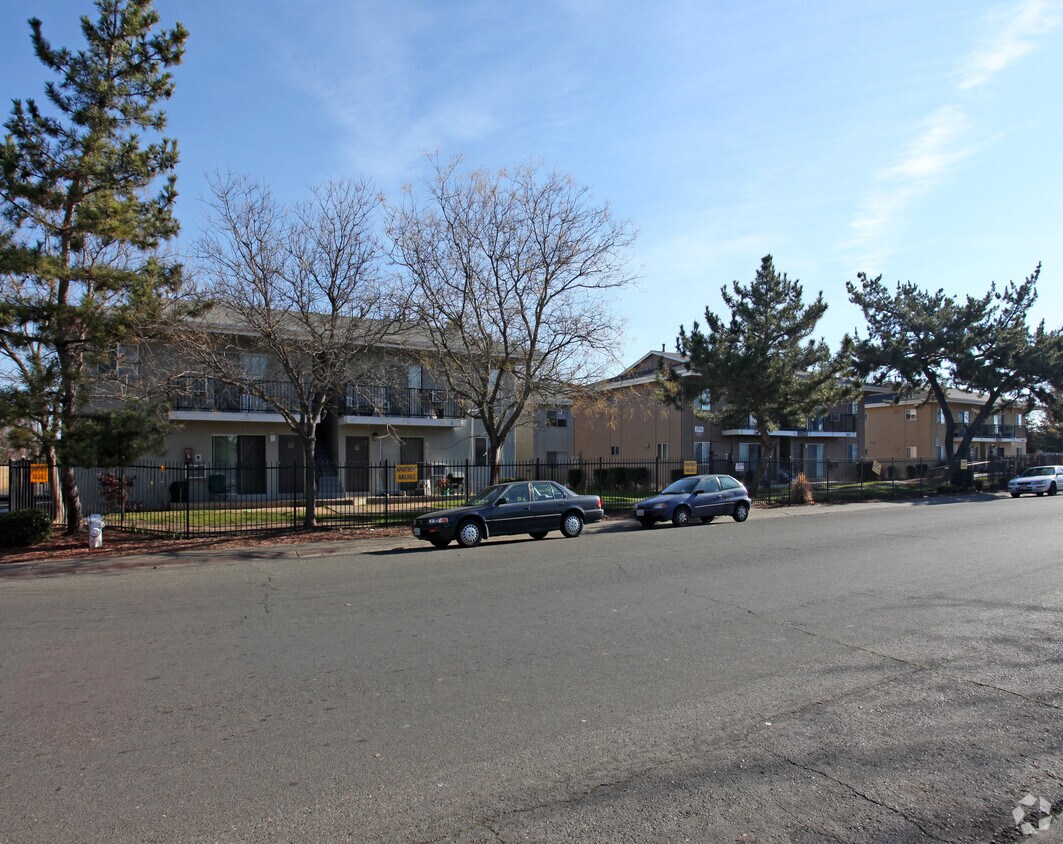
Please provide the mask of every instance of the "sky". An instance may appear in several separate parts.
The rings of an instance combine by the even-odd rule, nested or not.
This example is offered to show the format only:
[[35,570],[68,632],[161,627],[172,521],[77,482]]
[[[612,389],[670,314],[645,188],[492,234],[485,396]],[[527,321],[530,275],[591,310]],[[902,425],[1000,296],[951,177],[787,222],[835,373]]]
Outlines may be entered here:
[[[181,246],[187,249],[202,230],[208,175],[230,171],[262,180],[284,201],[301,200],[310,186],[335,177],[367,178],[391,201],[429,175],[425,153],[462,156],[470,167],[494,169],[534,160],[572,176],[639,234],[629,257],[638,282],[610,306],[626,328],[618,359],[630,364],[650,349],[673,348],[679,327],[723,308],[720,286],[752,280],[763,256],[772,253],[777,269],[802,282],[807,300],[821,291],[830,306],[817,332],[833,345],[862,325],[861,313],[849,303],[844,284],[859,272],[958,294],[983,294],[991,282],[1020,281],[1042,263],[1036,318],[1063,325],[1063,0],[803,0],[660,0],[654,3],[598,0],[540,0],[534,3],[372,0],[155,0],[165,26],[179,20],[190,32],[184,63],[176,69],[167,135],[178,139]],[[46,74],[32,53],[26,19],[38,16],[52,44],[81,47],[77,15],[95,13],[89,0],[0,0],[0,100],[41,98]]]

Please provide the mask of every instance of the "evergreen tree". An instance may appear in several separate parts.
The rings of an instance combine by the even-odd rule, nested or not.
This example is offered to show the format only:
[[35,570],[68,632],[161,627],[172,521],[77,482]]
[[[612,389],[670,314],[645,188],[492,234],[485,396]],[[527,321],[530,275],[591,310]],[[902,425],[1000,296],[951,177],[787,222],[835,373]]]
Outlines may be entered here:
[[[999,290],[993,283],[984,296],[959,298],[947,295],[942,289],[929,292],[908,281],[891,291],[880,279],[858,274],[858,283],[847,282],[850,299],[861,308],[868,325],[868,337],[854,344],[855,359],[861,373],[893,386],[901,397],[923,394],[940,408],[945,424],[944,450],[951,476],[967,456],[974,435],[990,415],[1004,408],[1020,407],[1028,411],[1037,406],[1054,410],[1057,406],[1058,388],[1063,381],[1063,329],[1047,330],[1043,321],[1031,331],[1028,324],[1029,312],[1036,300],[1040,266],[1021,284],[1010,283]],[[949,403],[949,391],[955,389],[980,393],[985,402],[971,423],[959,430]]]
[[748,418],[753,416],[761,447],[761,460],[749,485],[751,494],[755,494],[776,448],[771,432],[819,413],[851,396],[855,387],[843,378],[848,369],[843,354],[833,355],[824,341],[810,339],[827,307],[820,292],[813,303],[805,305],[801,283],[776,272],[771,254],[764,257],[753,281],[745,286],[734,280],[730,291],[725,287],[720,290],[730,314],[729,322],[706,307],[704,331],[696,321],[688,334],[681,325],[676,349],[688,358],[687,367],[694,377],[680,378],[673,373],[662,384],[665,396],[680,405],[708,391],[715,409],[709,416],[725,427],[746,427]]
[[[46,104],[15,99],[0,152],[0,214],[10,228],[0,233],[0,348],[12,377],[3,406],[22,416],[0,421],[29,427],[50,467],[62,464],[60,479],[68,531],[78,530],[82,513],[75,476],[64,451],[64,442],[85,441],[77,430],[81,418],[99,418],[86,412],[89,379],[119,344],[135,338],[135,328],[159,309],[163,296],[179,284],[180,267],[159,257],[158,247],[179,231],[174,215],[177,142],[159,135],[167,122],[159,104],[171,96],[174,86],[168,69],[180,63],[187,33],[179,23],[171,30],[155,31],[160,18],[149,0],[96,0],[98,19],[81,18],[86,47],[78,52],[54,47],[44,38],[40,19],[29,20],[36,57],[57,77],[45,86]],[[145,132],[158,138],[148,143]]]

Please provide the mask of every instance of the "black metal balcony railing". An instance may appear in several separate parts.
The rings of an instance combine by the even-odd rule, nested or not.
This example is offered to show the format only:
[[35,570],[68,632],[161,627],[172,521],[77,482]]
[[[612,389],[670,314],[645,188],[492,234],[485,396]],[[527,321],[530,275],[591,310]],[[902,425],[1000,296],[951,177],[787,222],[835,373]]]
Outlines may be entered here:
[[[175,381],[171,404],[172,409],[182,411],[251,413],[276,413],[278,404],[293,411],[298,411],[298,402],[294,387],[290,382],[274,381],[257,382],[259,389],[270,401],[217,379],[203,378],[186,378]],[[462,417],[459,403],[442,390],[351,384],[337,398],[337,412],[345,416],[390,416],[457,419]]]
[[803,430],[809,434],[822,433],[857,433],[857,417],[853,414],[838,413],[827,416],[809,418]]
[[990,423],[983,423],[976,425],[961,423],[955,426],[955,437],[959,438],[965,436],[968,431],[973,429],[973,436],[977,438],[1010,439],[1023,439],[1027,436],[1025,426],[1020,426],[1004,424],[998,425]]
[[390,416],[457,419],[463,416],[457,400],[449,396],[444,390],[425,388],[401,388],[378,385],[353,384],[348,386],[341,399],[339,411],[342,416]]
[[[230,384],[212,378],[184,378],[175,382],[171,403],[172,409],[186,411],[256,413],[277,413],[276,407],[272,403]],[[275,402],[294,410],[299,406],[293,385],[289,382],[263,381],[258,385],[263,393]]]

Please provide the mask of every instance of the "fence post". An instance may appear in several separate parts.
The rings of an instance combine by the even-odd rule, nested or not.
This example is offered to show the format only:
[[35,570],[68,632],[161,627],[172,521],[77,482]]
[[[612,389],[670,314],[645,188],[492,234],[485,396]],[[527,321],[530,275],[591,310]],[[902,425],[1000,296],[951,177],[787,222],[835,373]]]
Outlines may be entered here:
[[389,489],[388,485],[390,480],[389,475],[388,462],[386,458],[383,462],[384,488],[383,498],[384,498],[384,526],[385,528],[389,526]]
[[896,468],[895,470],[896,463],[895,458],[891,458],[890,472],[891,492],[891,498],[896,499]]
[[185,539],[190,538],[190,500],[191,496],[190,475],[190,464],[186,462],[185,467],[184,495],[185,503]]

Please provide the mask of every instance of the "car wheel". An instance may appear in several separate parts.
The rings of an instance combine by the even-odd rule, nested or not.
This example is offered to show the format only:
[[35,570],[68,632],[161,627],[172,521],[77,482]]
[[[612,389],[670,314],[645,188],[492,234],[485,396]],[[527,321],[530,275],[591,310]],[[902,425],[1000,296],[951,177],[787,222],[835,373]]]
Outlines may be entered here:
[[578,537],[581,533],[583,529],[584,523],[580,514],[576,512],[570,512],[563,517],[561,531],[564,536],[570,538]]
[[652,519],[646,518],[642,518],[638,520],[640,524],[643,528],[649,529],[654,527],[655,521]]
[[1057,486],[1055,482],[1050,485],[1048,492],[1049,496],[1053,496],[1057,494]]
[[533,539],[540,540],[546,537],[549,531],[534,531],[529,534]]
[[749,512],[749,505],[744,502],[740,502],[735,507],[732,517],[735,521],[740,523],[745,521],[747,519]]
[[457,533],[457,539],[459,544],[463,547],[470,548],[479,545],[483,538],[483,530],[480,524],[472,518],[463,522],[458,526]]
[[1011,495],[1011,497],[1015,498],[1019,498],[1021,494],[1016,492],[1012,492]]
[[674,511],[672,519],[673,524],[677,527],[684,527],[690,524],[691,514],[690,509],[684,506],[680,506]]
[[703,524],[708,524],[712,522],[714,518],[715,517],[711,515],[709,516],[700,517]]
[[432,545],[436,548],[441,549],[445,548],[449,545],[450,541],[449,539],[443,539],[431,539],[430,541]]

